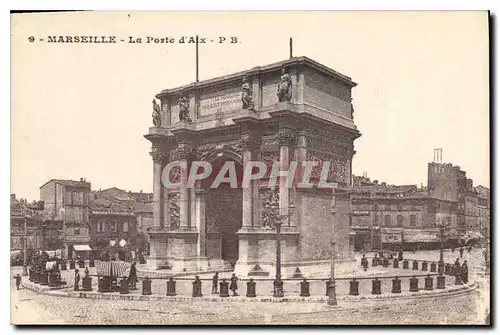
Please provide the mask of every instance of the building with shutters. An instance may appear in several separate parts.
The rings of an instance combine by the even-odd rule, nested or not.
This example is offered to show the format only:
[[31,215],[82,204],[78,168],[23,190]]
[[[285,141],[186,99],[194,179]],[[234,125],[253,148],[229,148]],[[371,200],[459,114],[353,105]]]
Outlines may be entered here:
[[352,213],[351,229],[355,234],[354,242],[355,250],[389,249],[393,250],[401,248],[404,244],[405,249],[436,249],[440,247],[440,226],[445,224],[444,243],[446,247],[459,245],[467,242],[468,236],[479,236],[469,233],[475,230],[479,231],[489,227],[489,189],[482,186],[473,187],[473,180],[466,177],[466,173],[457,166],[450,164],[433,162],[428,164],[428,186],[406,185],[391,185],[384,182],[380,183],[376,180],[372,181],[366,177],[353,176]]
[[96,191],[92,191],[91,210],[91,238],[95,256],[98,259],[103,258],[104,253],[109,252],[110,256],[118,260],[127,260],[136,259],[136,256],[139,251],[147,253],[148,246],[147,235],[145,231],[141,232],[138,222],[137,217],[143,218],[145,210],[144,207],[151,207],[147,205],[151,200],[151,194],[141,192],[137,193],[128,192],[114,187],[109,189]]
[[40,198],[44,203],[45,207],[44,212],[55,220],[63,222],[62,236],[64,243],[64,257],[68,259],[74,259],[77,255],[75,248],[80,249],[90,247],[91,240],[90,235],[90,205],[91,183],[82,178],[78,181],[73,180],[51,179],[40,187]]

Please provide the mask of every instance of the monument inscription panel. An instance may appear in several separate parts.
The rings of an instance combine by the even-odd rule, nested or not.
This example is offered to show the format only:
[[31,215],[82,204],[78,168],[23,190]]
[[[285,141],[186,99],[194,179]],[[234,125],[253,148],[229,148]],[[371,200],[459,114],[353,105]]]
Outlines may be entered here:
[[199,115],[204,116],[214,114],[218,112],[226,112],[236,110],[242,108],[241,95],[242,94],[238,91],[234,92],[229,92],[225,94],[221,95],[213,96],[201,97],[199,104]]

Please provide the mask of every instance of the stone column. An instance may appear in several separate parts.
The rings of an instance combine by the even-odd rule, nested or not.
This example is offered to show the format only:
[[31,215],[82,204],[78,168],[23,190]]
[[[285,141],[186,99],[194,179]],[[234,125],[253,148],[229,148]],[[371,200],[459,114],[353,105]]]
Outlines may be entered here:
[[[289,132],[280,132],[278,136],[279,136],[280,155],[280,171],[288,171],[290,159],[290,145],[293,138],[293,134]],[[280,214],[283,215],[289,215],[289,189],[286,184],[287,184],[287,177],[282,175],[279,179],[279,192]]]
[[161,179],[162,171],[162,165],[164,154],[161,150],[154,146],[150,155],[152,156],[154,164],[153,181],[153,228],[156,230],[160,230],[162,227],[162,190],[162,183]]
[[180,144],[176,152],[176,158],[181,162],[180,173],[179,202],[179,212],[180,220],[179,229],[184,230],[190,229],[191,222],[190,217],[191,216],[189,203],[190,197],[189,191],[187,187],[187,183],[189,171],[189,160],[191,153],[191,149],[188,145]]
[[198,240],[198,255],[201,257],[206,257],[207,255],[206,245],[207,245],[206,223],[205,216],[205,204],[204,189],[196,189],[196,198],[195,205],[196,217],[199,235]]
[[[261,225],[261,202],[259,188],[260,184],[260,180],[253,180],[252,183],[252,188],[253,210],[253,227],[260,227]],[[253,158],[258,161],[262,161],[260,151],[260,144],[256,150],[253,154]]]
[[[168,191],[169,191],[168,187],[164,186],[162,180],[161,185],[162,183],[163,199],[163,212],[162,229],[166,229],[170,228],[170,211],[169,200]],[[165,167],[169,162],[169,157],[168,152],[164,157],[162,168],[162,171]]]
[[303,164],[307,159],[307,140],[305,132],[299,132],[297,139],[297,143],[294,152],[294,159],[297,163],[296,178],[293,187],[290,191],[290,201],[294,203],[295,207],[295,211],[290,221],[290,226],[297,226],[301,220],[301,211],[302,205],[301,198],[297,196],[297,189],[296,185],[303,182],[305,167]]
[[[254,182],[250,182],[248,186],[242,189],[242,227],[253,227],[253,220],[254,201],[253,192]],[[240,143],[242,152],[243,162],[243,171],[245,171],[247,166],[248,162],[252,160],[254,156],[253,153],[257,146],[257,142],[254,134],[250,132],[244,132],[241,136]]]

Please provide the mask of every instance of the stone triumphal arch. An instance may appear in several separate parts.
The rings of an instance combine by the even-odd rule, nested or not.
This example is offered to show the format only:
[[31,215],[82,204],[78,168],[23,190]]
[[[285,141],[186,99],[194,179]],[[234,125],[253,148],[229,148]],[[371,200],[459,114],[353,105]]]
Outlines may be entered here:
[[[153,126],[145,136],[152,144],[151,154],[154,167],[154,224],[150,232],[150,255],[147,266],[152,269],[169,269],[175,272],[214,270],[233,267],[238,276],[246,276],[256,271],[262,274],[274,275],[276,247],[275,232],[263,218],[265,209],[263,204],[270,191],[268,181],[270,168],[276,161],[282,170],[286,170],[292,160],[298,163],[298,179],[305,173],[301,163],[305,161],[330,162],[327,180],[336,183],[334,202],[331,189],[287,187],[282,183],[278,187],[280,213],[289,219],[282,225],[282,272],[285,276],[297,271],[315,273],[326,267],[331,256],[331,240],[335,239],[337,247],[337,260],[347,264],[350,260],[349,234],[351,170],[354,151],[353,141],[361,135],[354,124],[351,91],[356,85],[350,78],[305,57],[297,57],[277,63],[160,92],[156,97],[160,102],[153,101]],[[265,162],[269,169],[265,176],[259,180],[251,181],[250,187],[233,189],[226,182],[215,188],[209,188],[215,172],[227,161],[234,161],[240,176],[247,162],[252,160]],[[207,161],[214,167],[212,175],[189,188],[185,183],[192,161]],[[183,162],[172,175],[180,181],[180,187],[168,189],[162,181],[163,168],[171,161]],[[318,180],[321,173],[321,166],[312,169],[311,180]],[[333,220],[332,205],[336,209]]]

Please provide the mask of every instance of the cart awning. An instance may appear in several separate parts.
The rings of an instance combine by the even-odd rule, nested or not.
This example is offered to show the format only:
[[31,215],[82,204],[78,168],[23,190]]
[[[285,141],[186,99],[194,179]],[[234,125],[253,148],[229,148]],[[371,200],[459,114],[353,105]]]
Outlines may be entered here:
[[74,245],[73,247],[75,251],[90,251],[92,250],[89,245]]

